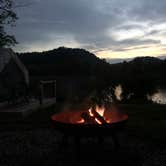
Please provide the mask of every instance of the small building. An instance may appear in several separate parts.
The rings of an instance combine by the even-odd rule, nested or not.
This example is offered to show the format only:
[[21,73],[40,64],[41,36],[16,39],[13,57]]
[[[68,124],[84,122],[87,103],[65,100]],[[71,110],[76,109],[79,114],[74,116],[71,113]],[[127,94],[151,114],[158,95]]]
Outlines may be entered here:
[[13,49],[4,48],[0,48],[0,102],[8,100],[10,103],[10,101],[14,102],[19,98],[25,99],[27,97],[28,93],[29,79],[29,75],[28,71],[25,66],[20,60],[17,56],[12,50]]

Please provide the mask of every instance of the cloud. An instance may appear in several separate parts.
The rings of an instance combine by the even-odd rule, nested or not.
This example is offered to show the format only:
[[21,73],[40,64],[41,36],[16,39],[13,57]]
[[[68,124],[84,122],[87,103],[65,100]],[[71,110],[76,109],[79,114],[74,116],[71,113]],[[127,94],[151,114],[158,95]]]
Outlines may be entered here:
[[120,50],[125,50],[129,47],[147,47],[156,44],[156,45],[165,43],[164,37],[162,37],[166,30],[166,11],[165,13],[166,4],[166,0],[151,0],[147,1],[141,0],[103,0],[105,1],[97,0],[56,0],[33,0],[32,5],[22,8],[17,9],[17,11],[19,18],[17,25],[14,31],[18,40],[21,43],[14,49],[23,51],[34,50],[41,47],[41,49],[46,50],[60,45],[69,46],[78,46],[96,52],[102,50],[109,50],[113,51]]

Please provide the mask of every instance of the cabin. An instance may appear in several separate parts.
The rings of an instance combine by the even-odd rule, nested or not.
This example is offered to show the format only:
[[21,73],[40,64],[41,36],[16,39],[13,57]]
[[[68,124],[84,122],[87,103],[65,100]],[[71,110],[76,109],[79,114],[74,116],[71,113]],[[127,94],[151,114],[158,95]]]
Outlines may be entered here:
[[29,79],[29,75],[28,71],[26,67],[20,60],[17,56],[12,50],[13,49],[5,48],[0,48],[0,102],[6,101],[14,103],[21,99],[22,100],[27,100],[28,102],[28,95]]

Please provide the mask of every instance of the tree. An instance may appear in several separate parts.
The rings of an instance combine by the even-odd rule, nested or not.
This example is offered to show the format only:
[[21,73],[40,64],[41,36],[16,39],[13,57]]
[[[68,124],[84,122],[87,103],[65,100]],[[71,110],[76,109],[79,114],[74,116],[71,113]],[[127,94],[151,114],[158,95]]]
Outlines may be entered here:
[[13,0],[0,0],[0,47],[10,46],[11,45],[15,45],[17,43],[15,37],[13,35],[9,35],[5,30],[5,27],[8,26],[14,26],[15,24],[16,19],[17,21],[17,16],[15,12],[13,10]]

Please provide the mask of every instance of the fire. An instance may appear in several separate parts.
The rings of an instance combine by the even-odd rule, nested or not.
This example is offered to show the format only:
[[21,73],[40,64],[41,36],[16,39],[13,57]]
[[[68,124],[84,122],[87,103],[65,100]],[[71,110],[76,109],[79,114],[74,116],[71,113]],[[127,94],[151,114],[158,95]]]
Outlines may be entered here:
[[92,113],[92,109],[91,107],[88,111],[90,116],[93,117],[94,117],[94,114]]
[[54,115],[53,120],[56,122],[61,122],[67,124],[77,124],[81,126],[83,125],[87,126],[91,126],[99,125],[102,127],[108,127],[112,124],[118,123],[119,122],[124,121],[128,119],[128,115],[120,111],[116,106],[112,104],[113,105],[107,105],[100,107],[96,105],[94,105],[88,109],[86,111],[85,109],[69,111],[63,111],[62,113]]
[[[99,116],[101,116],[103,119],[104,121],[105,119],[104,117],[105,107],[101,106],[103,107],[95,106],[95,110],[97,114],[98,112]],[[97,123],[101,125],[103,123],[100,121],[100,117],[98,120],[97,116],[96,118],[93,112],[93,109],[92,111],[93,108],[90,108],[88,111],[90,116],[95,118],[93,119],[97,122]],[[107,120],[106,123],[111,123],[110,122],[110,120]],[[107,121],[108,121],[109,122],[107,122]]]
[[98,124],[102,125],[102,122],[96,118],[95,119],[95,120]]
[[103,107],[99,108],[101,107],[97,106],[96,107],[95,111],[101,116],[103,117],[104,116],[105,108]]
[[107,119],[106,121],[107,123],[111,123],[111,119]]
[[85,122],[85,120],[83,118],[79,120],[78,119],[77,123],[80,124]]
[[[108,124],[112,122],[112,118],[109,116],[107,115],[111,114],[106,111],[108,111],[104,106],[100,107],[97,105],[95,106],[88,109],[90,110],[81,113],[81,118],[80,116],[79,121],[77,118],[77,123],[80,124],[84,123],[87,124],[93,124],[95,123],[100,125],[104,125]],[[115,114],[113,110],[113,114],[111,113],[113,115]]]

